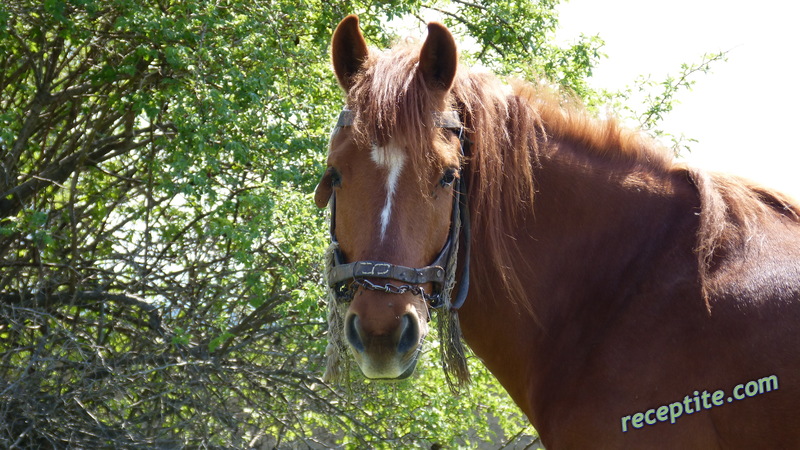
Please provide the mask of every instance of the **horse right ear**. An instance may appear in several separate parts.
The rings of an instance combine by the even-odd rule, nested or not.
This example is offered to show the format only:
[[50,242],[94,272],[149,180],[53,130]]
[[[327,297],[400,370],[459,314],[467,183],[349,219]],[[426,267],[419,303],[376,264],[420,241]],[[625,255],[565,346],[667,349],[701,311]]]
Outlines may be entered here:
[[428,35],[420,51],[419,70],[428,86],[434,90],[449,90],[453,83],[458,67],[458,54],[456,44],[452,35],[444,25],[432,21],[428,26]]
[[337,27],[332,38],[331,53],[334,70],[340,85],[346,92],[352,87],[353,77],[359,70],[367,58],[369,53],[366,42],[359,28],[359,18],[355,15],[349,15],[343,19]]

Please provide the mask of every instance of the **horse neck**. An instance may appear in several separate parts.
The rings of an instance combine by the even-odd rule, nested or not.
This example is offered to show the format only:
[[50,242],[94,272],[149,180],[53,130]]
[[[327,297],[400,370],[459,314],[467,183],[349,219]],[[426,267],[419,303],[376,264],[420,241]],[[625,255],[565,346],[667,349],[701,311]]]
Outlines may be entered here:
[[[601,332],[628,298],[663,264],[675,239],[685,239],[688,250],[681,258],[694,258],[692,252],[696,217],[687,203],[695,203],[693,192],[680,171],[649,170],[632,163],[620,170],[614,162],[578,152],[566,144],[559,150],[540,158],[541,167],[535,170],[536,193],[533,210],[509,236],[518,248],[520,260],[512,265],[526,288],[528,305],[514,305],[489,281],[493,276],[477,276],[461,314],[462,328],[468,343],[534,423],[536,415],[532,397],[541,396],[537,391],[550,366],[557,364],[563,352],[582,352],[580,345],[593,333]],[[481,265],[482,257],[479,248],[472,256],[472,272],[492,269]]]

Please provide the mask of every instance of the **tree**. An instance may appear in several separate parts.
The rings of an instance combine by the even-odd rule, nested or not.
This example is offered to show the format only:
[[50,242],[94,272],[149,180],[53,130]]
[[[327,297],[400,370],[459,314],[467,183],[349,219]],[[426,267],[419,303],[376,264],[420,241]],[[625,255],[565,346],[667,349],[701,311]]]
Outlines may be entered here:
[[[538,72],[586,99],[596,95],[585,85],[603,42],[589,37],[563,49],[548,43],[557,23],[553,1],[415,1],[368,2],[199,0],[190,2],[163,0],[11,0],[0,5],[0,278],[0,445],[7,447],[196,447],[317,446],[352,443],[375,446],[502,440],[526,431],[525,420],[489,375],[472,360],[481,388],[454,398],[447,390],[435,357],[425,358],[414,386],[355,382],[343,391],[320,382],[325,342],[324,296],[320,266],[327,238],[325,212],[316,210],[310,195],[323,168],[328,132],[343,100],[328,66],[328,42],[334,25],[349,12],[359,12],[368,39],[384,48],[398,36],[386,23],[413,21],[437,12],[456,33],[476,43],[464,56],[501,73],[529,77]],[[499,428],[487,424],[490,414],[498,420]]]
[[[2,98],[0,248],[3,269],[0,284],[2,370],[0,440],[3,444],[72,446],[205,445],[241,446],[258,422],[252,417],[237,418],[257,405],[273,415],[271,426],[287,419],[298,397],[324,411],[332,404],[306,385],[316,382],[300,361],[319,351],[320,315],[312,313],[319,291],[313,248],[319,245],[323,218],[307,204],[301,190],[313,181],[319,151],[313,146],[325,125],[308,119],[291,94],[303,86],[274,68],[288,67],[289,61],[271,56],[287,37],[274,34],[278,11],[249,9],[241,4],[50,1],[13,2],[2,7]],[[298,58],[304,54],[284,53],[283,58]]]

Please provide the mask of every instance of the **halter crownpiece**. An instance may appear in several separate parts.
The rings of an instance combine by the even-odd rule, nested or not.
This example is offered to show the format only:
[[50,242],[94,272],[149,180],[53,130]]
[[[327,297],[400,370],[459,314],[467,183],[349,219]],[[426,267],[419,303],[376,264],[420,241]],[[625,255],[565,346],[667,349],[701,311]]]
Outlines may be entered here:
[[[359,285],[366,289],[398,294],[411,292],[424,298],[432,308],[439,308],[447,305],[452,310],[456,310],[464,304],[469,286],[469,251],[470,247],[469,216],[467,205],[466,181],[458,177],[456,181],[450,228],[447,240],[432,264],[421,268],[412,268],[379,261],[360,261],[345,263],[343,255],[339,249],[335,233],[335,192],[331,198],[331,241],[334,246],[332,264],[328,271],[327,282],[339,301],[350,301]],[[450,129],[457,133],[460,141],[460,150],[463,158],[466,144],[462,123],[456,111],[433,112],[434,125],[439,128]],[[463,236],[464,243],[464,265],[459,283],[459,290],[454,302],[450,302],[450,290],[456,266],[459,238]],[[340,113],[336,124],[336,128],[353,126],[354,116],[353,110],[345,109]],[[398,281],[406,284],[398,286],[389,283],[382,285],[376,284],[368,279],[375,278]],[[426,293],[420,285],[430,283],[434,286],[432,293]]]
[[[452,111],[438,112],[433,112],[434,126],[441,128],[456,130],[462,130],[463,126],[457,111]],[[342,127],[351,126],[353,125],[355,113],[349,109],[345,109],[340,112],[336,125],[337,128]]]

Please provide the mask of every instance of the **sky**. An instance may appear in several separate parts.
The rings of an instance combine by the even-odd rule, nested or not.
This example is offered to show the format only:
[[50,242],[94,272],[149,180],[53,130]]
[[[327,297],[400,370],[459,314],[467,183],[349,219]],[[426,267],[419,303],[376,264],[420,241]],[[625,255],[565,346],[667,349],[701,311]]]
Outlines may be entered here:
[[590,82],[596,88],[618,89],[632,84],[639,75],[651,75],[656,80],[663,80],[669,74],[678,75],[681,63],[699,62],[704,53],[728,51],[727,61],[714,63],[711,74],[698,74],[692,91],[682,91],[678,96],[680,102],[663,122],[663,130],[676,135],[684,134],[699,141],[691,145],[691,152],[682,156],[689,164],[711,170],[737,174],[782,191],[800,201],[800,57],[800,32],[797,24],[800,19],[800,2],[793,0],[728,1],[714,0],[674,0],[657,2],[637,0],[571,0],[559,6],[559,30],[555,39],[562,42],[571,42],[582,33],[586,35],[598,34],[607,43],[602,50],[608,57],[600,62]]

